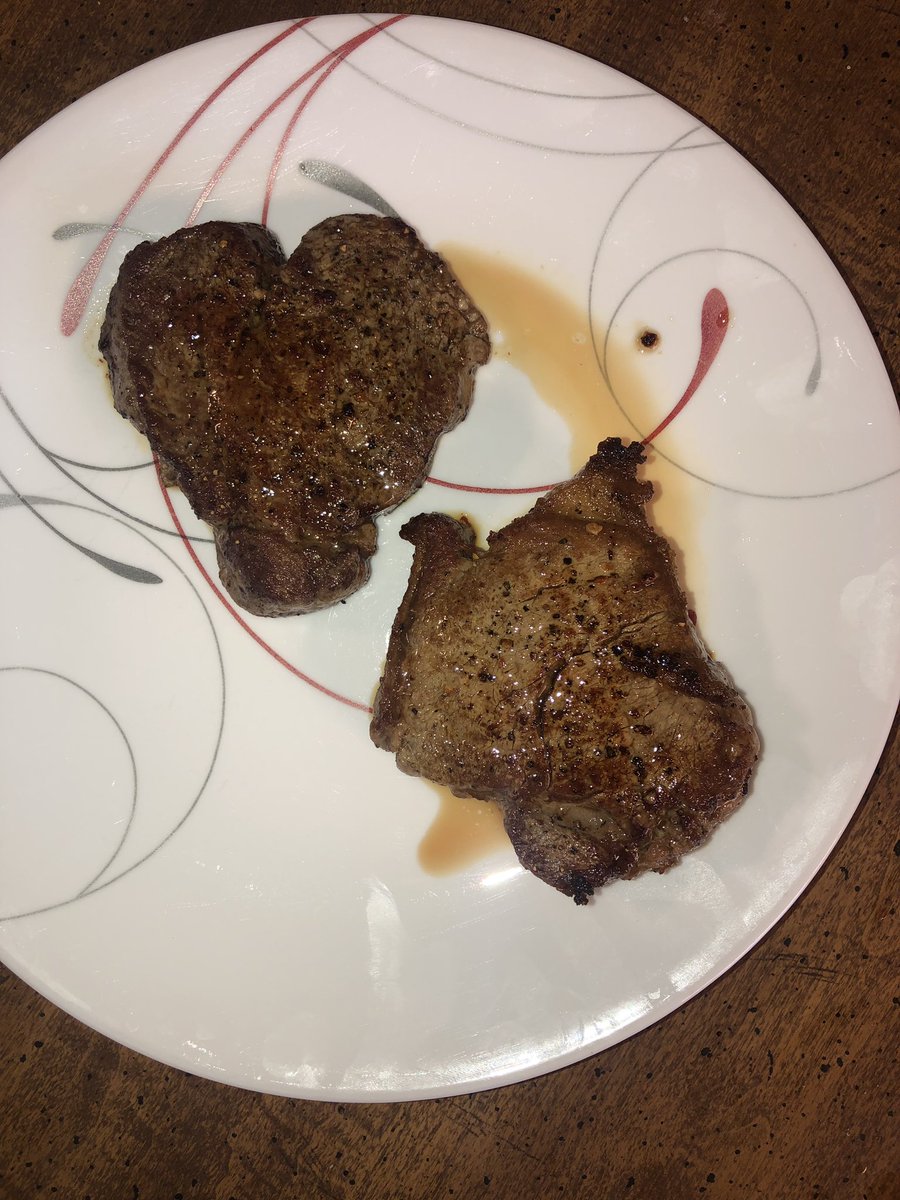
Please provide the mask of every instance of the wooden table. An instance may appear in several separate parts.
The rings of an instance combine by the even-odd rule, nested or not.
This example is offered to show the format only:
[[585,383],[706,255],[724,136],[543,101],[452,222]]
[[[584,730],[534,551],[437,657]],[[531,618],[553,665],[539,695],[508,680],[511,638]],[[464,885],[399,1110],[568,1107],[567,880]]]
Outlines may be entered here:
[[[54,1195],[63,1200],[220,1200],[284,1196],[405,1200],[479,1196],[827,1198],[881,1200],[900,1195],[897,1142],[892,1140],[897,1005],[895,912],[900,741],[896,729],[849,831],[798,904],[741,964],[676,1014],[614,1049],[546,1078],[475,1096],[409,1104],[348,1106],[257,1096],[189,1076],[119,1047],[66,1016],[0,967],[0,1196],[8,1200]],[[685,0],[525,1],[411,0],[407,10],[488,22],[549,39],[615,66],[672,98],[725,136],[784,193],[832,254],[863,309],[890,365],[897,366],[896,288],[898,172],[891,100],[897,97],[900,9],[896,0]],[[0,152],[6,151],[61,108],[119,73],[175,48],[222,32],[299,14],[281,0],[260,6],[247,0],[159,0],[154,3],[6,0],[0,20]],[[380,9],[379,5],[308,3],[303,14]]]

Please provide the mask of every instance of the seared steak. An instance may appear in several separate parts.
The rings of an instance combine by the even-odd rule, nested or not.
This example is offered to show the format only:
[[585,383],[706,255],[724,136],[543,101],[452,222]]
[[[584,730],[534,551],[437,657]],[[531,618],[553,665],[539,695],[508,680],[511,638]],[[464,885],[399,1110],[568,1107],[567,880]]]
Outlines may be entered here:
[[606,881],[650,869],[664,871],[701,842],[741,801],[760,747],[749,709],[700,641],[675,576],[668,544],[650,528],[643,509],[653,487],[635,478],[642,447],[610,438],[577,476],[539,500],[532,511],[488,538],[489,550],[478,549],[469,525],[439,514],[419,514],[401,532],[416,547],[410,579],[392,631],[370,733],[378,746],[395,753],[400,769],[500,805],[513,846],[525,867],[581,904]]
[[109,366],[116,408],[146,434],[168,482],[180,486],[197,515],[214,529],[222,581],[236,601],[254,613],[270,615],[309,611],[337,602],[365,582],[376,543],[375,516],[399,503],[423,482],[438,437],[464,417],[471,401],[475,368],[490,357],[486,323],[441,258],[426,249],[413,230],[398,220],[357,214],[328,219],[309,231],[287,261],[274,235],[258,225],[209,222],[136,247],[126,256],[110,298],[99,344]]

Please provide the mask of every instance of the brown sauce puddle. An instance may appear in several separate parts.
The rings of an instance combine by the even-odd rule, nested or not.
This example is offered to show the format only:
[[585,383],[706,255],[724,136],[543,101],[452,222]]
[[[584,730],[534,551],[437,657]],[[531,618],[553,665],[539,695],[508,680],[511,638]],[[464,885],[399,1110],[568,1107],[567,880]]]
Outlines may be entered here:
[[[527,376],[538,395],[567,422],[571,434],[570,465],[573,474],[578,471],[606,436],[619,436],[628,441],[638,436],[605,382],[595,359],[586,304],[577,303],[541,278],[500,257],[452,243],[439,249],[486,317],[492,333],[494,358],[505,359]],[[653,480],[655,492],[650,507],[651,521],[677,545],[682,544],[692,525],[681,473],[649,450],[645,473]],[[619,399],[639,427],[649,432],[657,423],[665,404],[651,405],[635,371],[619,383]],[[619,364],[659,350],[640,346],[641,335],[648,332],[642,323],[627,331],[628,346],[621,341],[610,343]],[[595,328],[598,343],[602,340],[603,330]]]
[[[636,436],[601,374],[594,355],[587,311],[540,278],[501,258],[460,245],[444,245],[440,250],[490,323],[495,358],[504,358],[526,375],[541,398],[564,418],[571,432],[570,462],[573,473],[580,469],[605,436],[619,436],[627,440]],[[419,845],[418,860],[425,871],[436,876],[455,873],[509,844],[497,805],[454,796],[445,786],[428,784],[439,799],[439,810]],[[646,471],[654,484],[654,497],[649,507],[652,523],[671,541],[682,586],[685,580],[683,551],[690,538],[693,517],[681,473],[649,450]],[[638,425],[650,431],[658,418],[659,405],[650,406],[637,381],[636,371],[619,396]],[[634,327],[631,347],[618,346],[620,363],[625,351],[638,356],[644,326]],[[696,556],[692,556],[692,577],[696,580]]]
[[419,845],[418,860],[423,869],[435,876],[450,874],[484,858],[493,852],[509,845],[499,808],[496,804],[469,798],[460,798],[441,785],[429,783],[430,788],[440,801],[438,811]]

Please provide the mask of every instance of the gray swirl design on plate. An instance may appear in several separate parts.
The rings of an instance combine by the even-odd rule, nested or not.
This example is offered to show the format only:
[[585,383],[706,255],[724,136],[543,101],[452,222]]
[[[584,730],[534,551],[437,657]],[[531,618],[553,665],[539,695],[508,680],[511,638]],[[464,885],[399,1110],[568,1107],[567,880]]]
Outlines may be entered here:
[[[610,332],[622,307],[638,286],[658,271],[674,262],[698,255],[711,254],[722,255],[726,254],[741,257],[767,267],[791,287],[803,305],[811,323],[815,342],[815,351],[812,365],[805,386],[805,394],[809,396],[815,392],[820,381],[822,365],[820,331],[808,299],[796,282],[775,264],[759,255],[747,251],[721,246],[710,246],[693,248],[667,257],[636,279],[621,297],[607,322],[603,343],[602,354],[598,350],[594,338],[594,348],[600,370],[609,385],[607,370],[607,357]],[[594,263],[595,274],[599,251]]]
[[[31,500],[17,491],[9,478],[0,469],[0,480],[9,488],[10,496],[0,497],[0,507],[11,507],[13,503],[22,506],[47,528],[64,542],[115,575],[142,584],[159,584],[163,581],[158,575],[144,568],[121,562],[83,545],[65,534],[37,509],[36,505],[40,500]],[[56,503],[66,505],[66,501],[56,501]]]
[[400,215],[381,195],[351,172],[337,164],[318,159],[302,160],[298,165],[299,171],[306,177],[313,180],[330,189],[357,200],[385,216],[402,220]]
[[662,451],[654,444],[654,453],[688,476],[699,482],[719,490],[755,499],[779,501],[801,501],[818,500],[859,491],[879,484],[900,474],[900,466],[872,478],[834,489],[803,493],[767,493],[734,486],[702,475],[692,470]]
[[[195,810],[206,789],[219,756],[224,728],[226,705],[226,679],[224,661],[218,636],[209,610],[193,580],[171,555],[142,531],[108,512],[60,499],[16,494],[1,499],[0,512],[8,512],[25,499],[35,516],[37,506],[56,505],[86,512],[112,521],[138,536],[162,555],[187,584],[199,605],[211,636],[218,670],[219,708],[211,756],[200,784],[187,807],[176,822],[149,850],[128,866],[101,882],[102,875],[110,870],[121,851],[137,810],[137,773],[135,784],[135,802],[128,825],[114,852],[103,866],[82,889],[67,899],[21,912],[0,915],[0,921],[14,920],[54,910],[69,905],[109,887],[144,864],[175,836]],[[124,740],[133,763],[135,758],[130,741],[120,722],[106,705],[80,682],[49,670],[50,675],[55,674],[94,700],[111,719]],[[12,664],[15,669],[38,670],[31,667]]]
[[[791,286],[803,303],[809,315],[815,332],[817,349],[805,390],[807,395],[813,394],[818,384],[821,370],[821,359],[819,331],[808,300],[795,282],[783,271],[770,261],[752,253],[726,247],[702,247],[670,256],[639,277],[619,300],[607,324],[602,350],[597,344],[596,332],[593,321],[589,322],[593,349],[598,365],[616,404],[633,429],[641,436],[646,432],[638,428],[616,392],[607,370],[607,352],[609,336],[617,314],[627,299],[642,282],[670,263],[696,255],[709,254],[727,254],[739,256],[766,266]],[[732,485],[720,480],[713,479],[694,471],[661,449],[654,443],[654,452],[687,475],[702,483],[724,491],[757,499],[776,500],[813,500],[853,492],[879,483],[900,474],[900,466],[871,478],[837,488],[796,493],[784,492],[764,492]]]
[[[413,98],[363,69],[355,62],[344,60],[345,67],[359,75],[374,86],[421,111],[464,130],[508,144],[517,145],[545,152],[583,158],[630,158],[657,155],[666,148],[652,147],[644,149],[600,150],[553,146],[497,132],[453,116]],[[693,151],[725,144],[710,130],[700,127],[710,135],[709,140],[686,146],[675,146],[674,152]],[[302,33],[327,51],[331,49],[326,41],[317,36],[309,27],[305,27]],[[631,97],[615,97],[616,102],[621,103]],[[653,95],[655,99],[662,100],[662,97]]]
[[[130,742],[121,724],[109,708],[97,695],[81,684],[65,675],[49,669],[40,667],[13,664],[0,666],[0,673],[31,673],[57,679],[70,686],[85,696],[105,714],[117,732],[127,753],[131,770],[131,795],[128,815],[123,829],[113,851],[102,865],[72,899],[76,899],[89,893],[96,882],[113,863],[124,843],[133,822],[137,804],[137,771],[134,753]],[[15,916],[28,914],[0,915],[0,920],[10,920]],[[7,497],[0,497],[0,508],[3,500]]]
[[[63,466],[63,463],[83,469],[110,472],[117,471],[137,470],[153,463],[142,463],[119,467],[97,466],[81,463],[56,453],[42,444],[30,428],[12,403],[4,389],[0,385],[0,398],[19,427],[35,447],[65,478],[92,499],[103,505],[118,516],[126,518],[154,532],[181,539],[183,535],[169,526],[162,526],[147,520],[116,505],[89,487]],[[185,534],[189,541],[200,544],[212,544],[213,538],[206,536]]]
[[90,232],[101,232],[105,233],[115,229],[117,233],[127,233],[139,237],[143,240],[154,240],[151,236],[138,229],[122,225],[115,225],[111,222],[104,222],[96,221],[92,222],[78,221],[66,223],[56,228],[51,235],[54,240],[66,240],[83,235]]
[[[682,134],[667,146],[656,153],[650,162],[644,165],[614,204],[598,239],[592,266],[587,298],[588,322],[594,356],[599,370],[618,408],[638,435],[643,436],[648,431],[639,429],[619,397],[611,380],[608,365],[608,353],[610,337],[617,315],[633,292],[652,275],[673,262],[704,254],[733,255],[766,267],[788,284],[803,305],[813,331],[815,350],[804,390],[807,396],[813,395],[819,386],[822,369],[821,331],[808,298],[796,282],[785,271],[763,256],[739,249],[725,246],[695,247],[667,257],[639,276],[620,298],[604,326],[602,346],[598,345],[597,331],[593,318],[595,283],[600,258],[610,229],[637,187],[665,156],[681,148],[680,142],[702,127],[698,125]],[[760,499],[783,500],[811,500],[852,492],[878,483],[900,473],[900,467],[865,480],[839,488],[805,493],[762,492],[735,486],[702,475],[692,470],[662,450],[654,443],[654,452],[687,475],[709,486],[732,493]]]
[[[597,274],[599,261],[607,236],[618,215],[637,186],[660,160],[686,138],[704,127],[698,124],[682,134],[645,164],[619,198],[612,209],[598,241],[592,266],[588,295],[589,314],[593,312],[594,281]],[[806,395],[815,393],[821,374],[821,334],[811,307],[807,298],[795,281],[769,261],[758,256],[737,250],[727,250],[728,253],[742,254],[767,266],[780,275],[794,290],[805,307],[814,332],[816,347],[814,359],[806,384]],[[639,278],[622,298],[606,324],[602,356],[602,362],[598,354],[592,324],[591,329],[598,366],[609,387],[609,380],[606,365],[610,330],[619,310],[632,291],[652,272],[648,272]],[[689,254],[707,252],[719,252],[725,248],[712,247],[695,249],[671,257],[658,264],[658,268]]]
[[[154,466],[152,458],[134,464],[114,465],[91,464],[40,447],[55,463],[62,463],[83,470],[101,473],[119,473],[142,470]],[[128,514],[133,519],[138,519],[131,514]]]
[[[605,94],[558,92],[545,90],[493,78],[459,66],[439,57],[430,51],[425,51],[415,46],[394,32],[385,31],[385,37],[420,55],[427,55],[429,60],[462,75],[495,85],[511,91],[522,92],[542,98],[584,100],[593,102],[611,100],[628,100],[652,98],[657,94],[647,89],[636,92]],[[370,25],[376,24],[376,20],[361,13]]]

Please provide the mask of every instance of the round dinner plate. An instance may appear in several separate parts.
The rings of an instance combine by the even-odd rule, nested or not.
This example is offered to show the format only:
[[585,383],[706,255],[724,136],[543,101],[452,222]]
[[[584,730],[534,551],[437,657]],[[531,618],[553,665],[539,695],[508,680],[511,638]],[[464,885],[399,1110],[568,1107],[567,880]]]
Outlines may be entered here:
[[[256,1090],[323,1099],[384,1100],[448,1095],[521,1080],[598,1052],[670,1013],[746,954],[810,882],[859,803],[888,732],[900,689],[899,557],[900,426],[890,384],[864,321],[828,257],[782,198],[714,132],[633,80],[570,52],[502,30],[429,18],[355,15],[282,23],[227,35],[151,62],[81,99],[27,139],[0,164],[0,534],[4,580],[0,637],[0,957],[46,997],[113,1039],[186,1070]],[[704,846],[668,873],[611,884],[582,909],[523,870],[489,818],[405,775],[368,738],[368,713],[412,554],[398,530],[414,511],[469,512],[482,536],[522,512],[608,435],[650,440],[644,474],[658,486],[654,517],[673,541],[702,634],[753,706],[764,749],[747,799]],[[96,335],[122,257],[137,242],[210,217],[268,222],[289,251],[315,222],[337,212],[396,211],[447,257],[492,323],[494,358],[479,374],[471,416],[440,443],[427,484],[382,521],[371,582],[346,603],[314,615],[266,621],[235,610],[219,588],[209,533],[177,494],[162,493],[144,440],[114,412]]]

